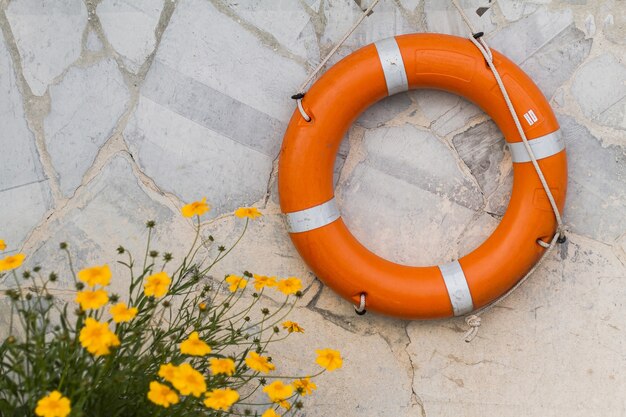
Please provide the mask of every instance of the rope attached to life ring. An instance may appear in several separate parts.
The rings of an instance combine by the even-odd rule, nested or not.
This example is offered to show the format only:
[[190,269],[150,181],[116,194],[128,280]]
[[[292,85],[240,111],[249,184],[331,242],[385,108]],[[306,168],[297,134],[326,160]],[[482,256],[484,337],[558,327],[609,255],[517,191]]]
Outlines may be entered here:
[[539,245],[547,249],[530,271],[509,290],[504,294],[498,298],[471,315],[466,316],[465,321],[470,328],[465,335],[465,341],[469,343],[473,340],[476,335],[481,324],[481,320],[480,316],[508,297],[513,292],[526,281],[526,280],[538,267],[550,252],[553,250],[557,243],[562,243],[566,241],[565,231],[565,227],[559,210],[551,190],[540,167],[511,102],[509,95],[498,71],[493,62],[491,50],[483,38],[483,33],[475,31],[469,19],[460,6],[457,0],[451,0],[457,10],[472,34],[469,39],[480,51],[494,76],[518,131],[541,183],[545,191],[556,219],[557,225],[556,232],[549,244],[539,239],[536,241]]
[[[538,238],[537,244],[547,249],[539,260],[528,273],[504,294],[479,310],[465,317],[465,321],[470,329],[465,335],[465,341],[469,343],[475,338],[481,325],[481,316],[506,298],[525,282],[530,275],[534,272],[555,247],[557,243],[564,243],[566,239],[566,228],[563,222],[562,217],[550,188],[540,167],[511,102],[509,95],[498,71],[494,64],[491,50],[483,38],[484,33],[475,31],[471,22],[456,0],[451,0],[471,33],[469,39],[480,51],[494,76],[518,131],[541,183],[545,191],[556,219],[557,225],[555,234],[549,243]],[[309,122],[313,119],[305,110],[302,104],[306,88],[337,51],[364,20],[373,10],[380,0],[374,0],[345,34],[300,86],[297,93],[290,98],[296,100],[298,109],[305,121]],[[359,306],[354,309],[359,316],[365,314],[366,294],[361,292]]]

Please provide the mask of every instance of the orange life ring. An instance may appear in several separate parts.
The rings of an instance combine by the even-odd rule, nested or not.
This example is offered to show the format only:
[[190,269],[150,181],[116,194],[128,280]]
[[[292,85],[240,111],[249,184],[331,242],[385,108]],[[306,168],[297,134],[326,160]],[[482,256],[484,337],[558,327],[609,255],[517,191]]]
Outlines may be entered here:
[[[410,34],[387,39],[364,47],[343,59],[326,72],[310,89],[302,101],[302,107],[311,119],[308,123],[296,109],[285,134],[279,161],[279,189],[281,210],[286,216],[291,239],[304,260],[321,280],[345,298],[358,306],[362,294],[367,294],[367,309],[402,318],[440,318],[467,314],[488,304],[509,290],[532,268],[546,249],[537,243],[538,238],[548,243],[555,234],[557,224],[545,192],[494,78],[482,55],[469,40],[453,36],[434,34]],[[514,184],[508,208],[499,225],[490,237],[474,251],[456,261],[441,266],[415,267],[396,264],[373,254],[354,238],[342,220],[334,200],[333,171],[335,157],[344,134],[358,115],[375,102],[389,95],[415,88],[441,89],[463,96],[483,109],[501,129],[510,149],[513,162]],[[567,182],[567,165],[564,142],[555,115],[540,90],[524,72],[506,57],[493,50],[493,60],[501,75],[526,135],[560,210],[564,207]]]

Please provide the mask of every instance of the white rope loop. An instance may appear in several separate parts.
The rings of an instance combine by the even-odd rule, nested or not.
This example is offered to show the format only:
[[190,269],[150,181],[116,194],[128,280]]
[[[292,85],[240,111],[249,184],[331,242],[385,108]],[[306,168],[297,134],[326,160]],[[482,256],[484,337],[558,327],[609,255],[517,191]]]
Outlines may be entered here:
[[473,314],[466,317],[466,323],[470,328],[465,337],[465,341],[469,343],[474,339],[478,332],[481,322],[480,316],[505,299],[521,285],[525,282],[528,277],[535,271],[557,244],[565,242],[565,229],[559,209],[543,173],[538,163],[532,148],[527,138],[499,73],[493,62],[493,58],[491,50],[482,37],[482,33],[477,33],[467,16],[456,0],[451,0],[457,10],[473,35],[468,38],[480,51],[492,72],[501,92],[521,138],[529,155],[534,168],[545,191],[554,214],[557,224],[556,231],[549,244],[540,239],[536,240],[538,244],[546,249],[542,256],[532,269],[509,290],[499,298],[493,301]]
[[354,24],[344,35],[336,45],[331,50],[326,56],[310,74],[300,86],[297,93],[291,98],[296,100],[297,102],[298,109],[305,121],[310,122],[311,118],[304,109],[302,103],[302,98],[304,97],[307,86],[314,80],[317,75],[324,67],[330,59],[338,50],[363,21],[366,18],[371,14],[374,8],[379,2],[381,0],[374,0],[366,10],[361,15]]
[[364,315],[366,312],[366,295],[365,293],[361,293],[360,296],[360,303],[358,307],[355,306],[355,312],[359,315]]

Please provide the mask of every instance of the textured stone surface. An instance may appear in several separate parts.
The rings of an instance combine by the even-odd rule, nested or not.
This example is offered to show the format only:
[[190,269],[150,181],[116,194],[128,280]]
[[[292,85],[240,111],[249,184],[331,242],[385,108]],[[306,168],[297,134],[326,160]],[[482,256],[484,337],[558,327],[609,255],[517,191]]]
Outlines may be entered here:
[[11,58],[3,38],[0,34],[0,93],[2,97],[0,101],[0,124],[2,128],[0,139],[0,228],[10,250],[15,250],[36,225],[42,220],[44,213],[53,206],[46,175],[43,170],[35,143],[35,139],[26,122],[23,99],[16,86],[16,76],[12,64]]
[[51,2],[44,0],[18,0],[10,2],[6,12],[22,58],[24,75],[34,94],[43,95],[51,82],[79,57],[81,50],[81,36],[87,22],[87,10],[82,0],[62,0]]
[[60,242],[68,243],[73,254],[75,266],[79,268],[107,261],[114,272],[111,290],[123,294],[126,288],[128,276],[123,267],[117,264],[116,249],[121,243],[137,257],[144,251],[147,232],[145,225],[146,220],[155,220],[158,225],[153,248],[174,252],[174,256],[180,256],[187,245],[182,244],[186,231],[192,232],[192,228],[160,197],[143,186],[133,172],[130,159],[122,154],[116,154],[108,161],[97,176],[74,198],[63,214],[53,216],[44,227],[44,233],[49,237],[44,241],[32,241],[29,245],[30,262],[56,268],[60,277],[58,287],[70,290],[73,287],[65,256],[58,248]]
[[626,130],[626,66],[616,57],[608,53],[600,56],[585,64],[577,74],[573,81],[572,92],[586,116],[601,124]]
[[60,84],[51,88],[51,110],[45,120],[44,126],[46,138],[46,145],[56,172],[59,177],[61,190],[65,196],[71,195],[80,184],[84,174],[92,164],[100,148],[111,135],[116,124],[128,104],[129,94],[122,77],[113,60],[107,60],[86,68],[72,68]]
[[[120,244],[141,253],[146,239],[145,220],[154,219],[159,223],[153,248],[181,257],[193,237],[192,224],[178,213],[183,204],[206,196],[213,209],[206,217],[206,229],[216,240],[206,248],[211,256],[220,244],[231,247],[245,224],[230,214],[238,206],[257,205],[265,215],[253,223],[239,245],[211,272],[217,279],[227,273],[249,271],[278,276],[301,276],[306,294],[292,316],[307,328],[303,337],[293,337],[275,355],[284,372],[312,372],[315,347],[334,347],[343,351],[345,369],[321,377],[318,391],[304,403],[306,417],[407,416],[617,416],[626,415],[623,332],[626,327],[623,278],[626,274],[626,179],[624,9],[623,1],[547,0],[461,1],[465,11],[490,44],[517,62],[552,102],[566,138],[570,177],[565,217],[570,237],[514,295],[485,315],[478,337],[469,345],[462,342],[466,327],[461,319],[414,323],[373,314],[355,316],[352,306],[320,283],[300,258],[288,237],[278,204],[276,159],[286,125],[295,108],[290,96],[371,2],[347,0],[180,0],[176,2],[105,0],[99,2],[14,0],[0,2],[0,26],[6,42],[0,44],[0,238],[28,254],[30,263],[44,263],[61,273],[60,292],[73,295],[65,260],[57,248],[60,241],[68,241],[79,266],[116,261],[115,248]],[[512,182],[511,160],[499,130],[478,107],[450,93],[425,90],[409,92],[380,101],[358,118],[343,140],[334,169],[337,199],[348,227],[369,249],[396,262],[415,265],[443,263],[471,252],[495,229],[507,206]],[[332,59],[332,63],[365,44],[397,34],[418,31],[438,31],[466,36],[467,31],[449,1],[383,0]],[[127,279],[122,270],[115,269],[113,289],[123,294]],[[0,296],[0,337],[7,328],[5,299]],[[262,301],[272,309],[280,299],[271,296]]]
[[113,48],[124,57],[125,66],[135,73],[155,47],[156,41],[154,34],[164,3],[160,0],[105,0],[98,5],[97,13],[107,38]]

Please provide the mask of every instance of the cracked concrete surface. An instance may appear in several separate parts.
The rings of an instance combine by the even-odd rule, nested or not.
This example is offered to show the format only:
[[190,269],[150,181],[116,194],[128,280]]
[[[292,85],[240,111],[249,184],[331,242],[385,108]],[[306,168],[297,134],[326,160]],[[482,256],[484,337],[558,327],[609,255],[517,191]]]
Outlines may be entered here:
[[[144,220],[154,218],[161,224],[158,245],[175,251],[194,231],[177,213],[185,202],[206,196],[214,208],[208,221],[211,234],[226,239],[240,229],[230,214],[235,207],[255,204],[264,210],[233,258],[227,258],[216,274],[243,268],[265,274],[301,276],[308,290],[295,316],[308,329],[304,339],[290,341],[280,360],[288,369],[299,370],[302,344],[330,344],[345,352],[345,369],[322,380],[305,416],[626,416],[626,338],[626,193],[626,2],[618,0],[462,0],[462,5],[491,44],[513,59],[534,79],[554,107],[567,139],[570,182],[565,219],[571,230],[570,239],[517,292],[483,318],[483,327],[472,345],[463,343],[463,320],[408,322],[370,314],[361,317],[312,275],[290,243],[280,215],[276,186],[278,150],[294,104],[289,97],[368,4],[369,0],[57,0],[0,0],[0,237],[38,262],[45,260],[63,271],[56,244],[69,240],[85,263],[110,261],[119,242],[140,251]],[[467,254],[490,234],[505,211],[512,181],[510,157],[498,130],[479,108],[455,96],[437,91],[412,91],[384,100],[365,112],[348,132],[336,161],[337,197],[348,226],[368,248],[394,261],[407,264],[437,264]],[[449,2],[437,0],[383,0],[341,49],[331,64],[360,46],[395,34],[428,31],[465,35],[465,29]]]

